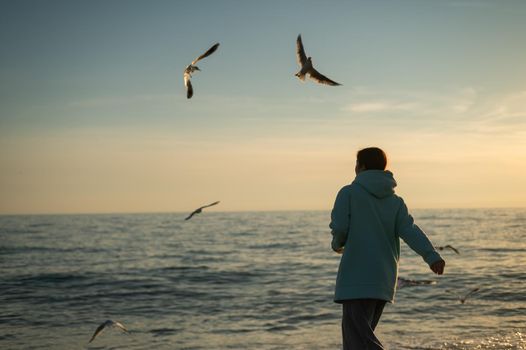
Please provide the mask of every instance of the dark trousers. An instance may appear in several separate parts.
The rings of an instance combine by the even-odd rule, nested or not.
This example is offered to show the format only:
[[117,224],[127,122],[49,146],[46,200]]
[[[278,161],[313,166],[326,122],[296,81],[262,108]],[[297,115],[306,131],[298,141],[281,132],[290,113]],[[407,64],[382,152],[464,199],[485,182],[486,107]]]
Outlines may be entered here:
[[384,308],[386,301],[374,299],[355,299],[343,301],[342,329],[343,343],[343,350],[385,350],[381,343],[375,335],[374,331],[378,323]]

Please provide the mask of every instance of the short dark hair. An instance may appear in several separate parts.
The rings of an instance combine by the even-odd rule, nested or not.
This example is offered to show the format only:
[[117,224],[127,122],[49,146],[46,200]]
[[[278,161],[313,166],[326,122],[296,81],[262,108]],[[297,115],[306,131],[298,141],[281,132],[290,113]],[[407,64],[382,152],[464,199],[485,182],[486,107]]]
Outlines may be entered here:
[[385,170],[387,163],[387,157],[384,151],[379,148],[375,147],[370,147],[362,149],[357,152],[357,160],[359,165],[364,167],[366,171],[367,170]]

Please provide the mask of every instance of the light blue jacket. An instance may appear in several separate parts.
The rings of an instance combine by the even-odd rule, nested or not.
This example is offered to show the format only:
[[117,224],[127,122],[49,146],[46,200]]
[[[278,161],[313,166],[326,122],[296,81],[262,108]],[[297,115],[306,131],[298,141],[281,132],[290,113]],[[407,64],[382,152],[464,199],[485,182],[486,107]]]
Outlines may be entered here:
[[334,302],[341,302],[345,300],[367,298],[386,300],[392,302],[394,298],[397,278],[401,238],[430,265],[441,259],[426,235],[414,222],[402,198],[394,194],[396,183],[391,172],[378,170],[367,170],[358,174],[351,184],[343,187],[338,194],[331,214],[332,248],[334,250],[345,247],[340,263],[337,277]]

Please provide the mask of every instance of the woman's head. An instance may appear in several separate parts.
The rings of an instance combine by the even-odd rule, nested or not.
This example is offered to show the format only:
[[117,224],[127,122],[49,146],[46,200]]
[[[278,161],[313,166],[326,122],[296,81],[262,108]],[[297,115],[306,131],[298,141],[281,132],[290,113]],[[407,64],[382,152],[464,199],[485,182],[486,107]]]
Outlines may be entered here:
[[357,175],[360,171],[370,170],[385,170],[387,163],[387,157],[384,151],[379,148],[375,147],[368,147],[370,148],[365,148],[358,151],[355,170]]

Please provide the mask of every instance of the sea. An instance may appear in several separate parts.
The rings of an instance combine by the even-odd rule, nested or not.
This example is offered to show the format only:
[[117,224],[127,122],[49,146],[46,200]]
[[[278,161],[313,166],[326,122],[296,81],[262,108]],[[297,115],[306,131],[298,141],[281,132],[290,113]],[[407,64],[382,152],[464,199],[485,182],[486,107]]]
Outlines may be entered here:
[[[330,250],[329,211],[269,212],[222,212],[211,208],[187,221],[183,220],[188,213],[0,216],[0,349],[184,349],[189,350],[270,349],[341,349],[341,306],[333,302],[333,292],[340,256]],[[436,246],[452,245],[460,254],[450,249],[440,251],[446,262],[445,275],[435,276],[421,258],[402,242],[399,276],[412,280],[431,280],[437,283],[409,286],[399,289],[394,303],[387,305],[377,329],[378,336],[387,349],[473,350],[478,349],[526,349],[526,209],[435,209],[413,211],[415,220]],[[88,344],[96,328],[107,319],[121,322],[128,330],[127,334],[116,328],[106,329]],[[475,288],[480,288],[462,304],[459,298]]]

